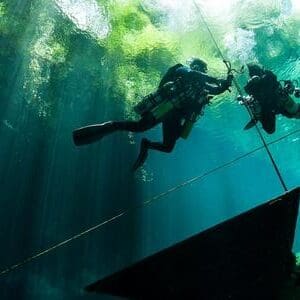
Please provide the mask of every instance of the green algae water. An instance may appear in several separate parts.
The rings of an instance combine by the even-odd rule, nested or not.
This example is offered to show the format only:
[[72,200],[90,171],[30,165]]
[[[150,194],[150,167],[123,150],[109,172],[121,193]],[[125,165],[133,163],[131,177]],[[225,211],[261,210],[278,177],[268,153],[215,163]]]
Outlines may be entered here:
[[[118,133],[106,137],[100,142],[80,148],[73,146],[72,131],[77,127],[111,120],[136,119],[133,108],[144,96],[155,90],[161,77],[171,65],[180,62],[185,64],[191,57],[200,57],[208,63],[208,74],[225,78],[227,70],[215,44],[237,70],[249,62],[257,62],[276,73],[280,80],[291,79],[300,82],[300,3],[296,0],[230,0],[190,1],[168,0],[0,0],[0,196],[1,247],[0,266],[2,270],[19,263],[98,224],[103,224],[99,228],[50,251],[0,277],[0,299],[46,300],[51,299],[91,299],[81,290],[84,286],[164,248],[282,194],[284,190],[255,128],[246,131],[242,129],[249,120],[248,112],[236,100],[238,93],[235,87],[214,99],[197,123],[188,139],[179,141],[171,154],[151,152],[145,165],[135,174],[130,170],[138,154],[140,141],[145,136],[153,140],[161,140],[161,126],[139,134]],[[269,135],[260,129],[289,190],[300,185],[300,121],[278,116],[275,134]],[[300,221],[293,246],[295,252],[300,252]],[[248,78],[246,73],[234,75],[241,88]],[[107,296],[98,299],[117,299]]]

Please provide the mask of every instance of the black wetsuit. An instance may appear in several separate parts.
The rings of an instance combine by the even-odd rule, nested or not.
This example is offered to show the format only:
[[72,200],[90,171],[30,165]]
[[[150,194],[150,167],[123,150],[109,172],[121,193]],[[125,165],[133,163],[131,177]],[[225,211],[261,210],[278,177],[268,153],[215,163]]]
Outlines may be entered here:
[[[201,113],[206,102],[198,101],[203,94],[207,94],[216,95],[226,91],[231,84],[231,80],[216,79],[198,71],[193,70],[180,64],[178,64],[170,68],[159,84],[159,89],[167,82],[179,80],[183,91],[188,91],[189,100],[186,98],[185,105],[177,109],[173,109],[169,112],[161,119],[157,120],[149,113],[144,114],[139,121],[113,121],[102,124],[99,133],[100,139],[105,134],[120,130],[120,131],[143,132],[155,126],[160,123],[162,123],[163,136],[163,142],[153,142],[146,139],[142,140],[140,152],[139,156],[133,168],[136,169],[143,164],[147,156],[148,149],[154,149],[159,151],[168,152],[172,151],[178,138],[181,136],[182,130],[182,121],[188,118],[193,114],[197,115]],[[95,125],[95,130],[96,134],[91,138],[87,136],[82,144],[85,144],[97,140],[97,125]],[[76,136],[81,137],[81,133],[79,128],[74,136],[75,144],[76,142]]]
[[146,160],[148,148],[164,152],[171,152],[173,149],[177,140],[181,136],[182,130],[182,124],[183,120],[187,119],[193,114],[199,115],[203,109],[203,106],[208,102],[198,101],[203,94],[204,93],[214,95],[220,94],[227,90],[231,83],[226,80],[213,78],[203,73],[196,71],[184,66],[178,66],[173,73],[169,71],[162,79],[159,85],[161,88],[167,81],[175,81],[179,78],[183,88],[184,89],[189,90],[190,99],[187,98],[186,105],[179,109],[174,109],[165,115],[165,116],[160,122],[151,117],[151,114],[147,114],[137,121],[114,122],[115,125],[118,130],[126,130],[134,132],[141,132],[151,128],[161,122],[162,123],[163,137],[163,142],[153,142],[146,139],[142,140],[141,148],[139,157],[134,167],[134,170],[141,165]]
[[264,73],[260,76],[252,76],[248,81],[244,89],[248,94],[253,96],[255,100],[257,100],[261,108],[261,114],[259,118],[265,131],[270,134],[275,131],[276,123],[276,115],[278,112],[279,92],[280,84],[277,80],[276,75],[272,72],[268,70],[264,70]]

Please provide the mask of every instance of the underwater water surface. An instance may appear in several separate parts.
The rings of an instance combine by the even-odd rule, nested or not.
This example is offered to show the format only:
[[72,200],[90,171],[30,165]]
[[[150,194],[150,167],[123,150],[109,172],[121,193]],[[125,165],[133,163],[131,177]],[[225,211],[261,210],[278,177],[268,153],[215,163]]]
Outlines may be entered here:
[[[0,211],[1,237],[0,271],[17,264],[16,268],[0,276],[0,299],[44,300],[51,299],[114,299],[107,296],[91,296],[83,293],[83,287],[92,282],[175,243],[282,194],[284,190],[255,128],[246,131],[242,129],[249,120],[248,112],[236,100],[238,93],[236,88],[217,97],[207,107],[187,140],[180,139],[172,153],[151,152],[143,168],[133,174],[131,167],[138,154],[140,141],[145,136],[154,140],[161,140],[161,126],[139,134],[118,133],[105,137],[101,142],[78,148],[73,145],[72,132],[77,127],[110,120],[135,119],[133,107],[141,98],[154,90],[168,67],[178,62],[185,63],[192,57],[200,57],[207,62],[209,75],[225,77],[227,71],[219,51],[238,69],[249,62],[256,62],[275,72],[280,80],[291,79],[300,82],[300,5],[298,0],[229,0],[187,0],[0,0],[0,188]],[[268,135],[259,127],[289,190],[300,185],[300,121],[278,116],[276,133]],[[300,224],[299,220],[293,250],[300,253]],[[248,78],[247,72],[235,75],[239,86],[243,86]]]

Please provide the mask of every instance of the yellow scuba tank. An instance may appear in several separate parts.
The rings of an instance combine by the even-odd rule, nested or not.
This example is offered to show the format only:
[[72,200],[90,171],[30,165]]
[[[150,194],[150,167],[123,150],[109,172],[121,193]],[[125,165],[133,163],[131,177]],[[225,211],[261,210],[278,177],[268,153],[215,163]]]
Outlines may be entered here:
[[137,114],[142,115],[151,112],[156,119],[157,119],[161,118],[164,114],[171,110],[173,107],[169,100],[173,97],[174,93],[175,93],[176,87],[174,82],[166,82],[161,88],[154,92],[144,97],[141,102],[137,104],[134,108],[134,110]]
[[159,104],[164,101],[159,92],[158,91],[153,93],[152,93],[144,97],[141,102],[140,102],[133,108],[136,113],[142,116],[143,115],[148,112]]
[[185,120],[185,123],[183,125],[180,137],[184,139],[187,139],[189,136],[191,132],[195,122],[194,122],[190,120]]
[[192,113],[190,117],[187,119],[185,119],[183,126],[182,124],[182,128],[181,132],[180,137],[184,139],[187,139],[190,134],[192,130],[194,125],[198,118],[198,115],[196,113]]
[[151,112],[155,119],[159,120],[163,117],[169,112],[174,109],[180,109],[185,105],[187,101],[190,101],[190,97],[193,95],[187,94],[191,91],[189,89],[183,90],[179,80],[178,81],[172,82],[172,85],[169,93],[169,97],[165,97],[168,98],[152,109]]
[[[186,106],[190,102],[194,101],[195,95],[195,88],[192,87],[194,86],[183,86],[180,80],[176,80],[175,82],[172,82],[167,99],[151,110],[152,115],[156,118],[154,119],[160,119],[173,109],[179,109],[179,110]],[[200,99],[201,101],[205,101],[207,98],[207,94],[205,93]]]
[[174,108],[174,105],[172,101],[167,100],[165,101],[164,101],[160,104],[152,109],[151,112],[154,118],[157,120],[161,119],[164,116]]

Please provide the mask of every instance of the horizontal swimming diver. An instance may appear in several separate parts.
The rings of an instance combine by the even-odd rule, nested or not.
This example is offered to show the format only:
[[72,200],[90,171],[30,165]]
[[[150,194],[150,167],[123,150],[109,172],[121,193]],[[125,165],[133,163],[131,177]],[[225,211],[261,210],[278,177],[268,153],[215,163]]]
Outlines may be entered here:
[[75,145],[79,146],[93,143],[100,140],[107,135],[117,131],[143,132],[161,123],[163,131],[163,142],[153,142],[145,138],[142,139],[138,158],[133,166],[134,171],[138,169],[145,161],[147,157],[149,149],[170,153],[173,149],[177,141],[180,137],[187,138],[199,116],[203,113],[203,109],[213,96],[223,93],[231,86],[232,82],[233,76],[229,73],[226,79],[218,79],[207,75],[207,64],[202,60],[198,58],[194,58],[188,66],[177,64],[169,68],[161,80],[157,90],[143,98],[141,102],[135,106],[134,111],[140,115],[140,120],[136,121],[111,121],[100,124],[89,125],[73,131],[73,138]]

